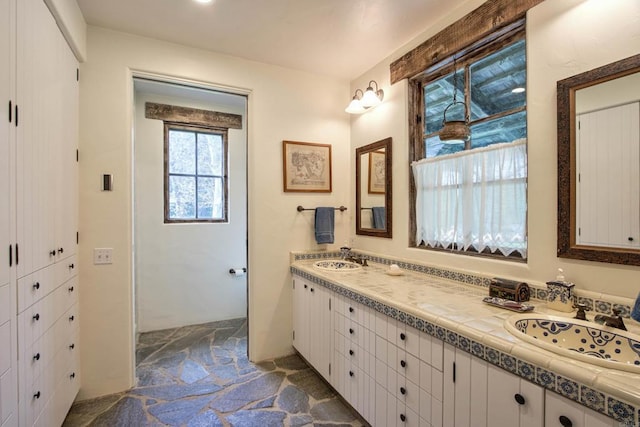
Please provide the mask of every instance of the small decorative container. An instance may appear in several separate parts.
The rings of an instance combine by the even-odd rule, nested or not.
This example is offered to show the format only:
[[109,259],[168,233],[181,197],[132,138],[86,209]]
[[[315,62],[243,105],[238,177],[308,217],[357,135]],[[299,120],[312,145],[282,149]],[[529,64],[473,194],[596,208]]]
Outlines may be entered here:
[[555,281],[551,281],[547,282],[548,292],[548,308],[563,312],[569,312],[573,311],[573,293],[572,291],[575,285],[572,283],[565,281],[562,269],[558,269],[558,274]]
[[489,296],[512,301],[521,302],[529,301],[530,297],[530,290],[527,283],[510,280],[499,278],[492,278],[489,288]]

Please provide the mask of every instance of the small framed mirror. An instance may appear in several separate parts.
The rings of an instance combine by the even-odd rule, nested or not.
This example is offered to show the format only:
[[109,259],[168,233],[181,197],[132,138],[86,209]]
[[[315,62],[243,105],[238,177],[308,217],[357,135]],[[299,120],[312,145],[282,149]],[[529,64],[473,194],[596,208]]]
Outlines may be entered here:
[[632,265],[640,265],[640,54],[630,57],[557,82],[558,115],[558,257]]
[[356,234],[388,238],[392,238],[392,138],[387,138],[356,149]]

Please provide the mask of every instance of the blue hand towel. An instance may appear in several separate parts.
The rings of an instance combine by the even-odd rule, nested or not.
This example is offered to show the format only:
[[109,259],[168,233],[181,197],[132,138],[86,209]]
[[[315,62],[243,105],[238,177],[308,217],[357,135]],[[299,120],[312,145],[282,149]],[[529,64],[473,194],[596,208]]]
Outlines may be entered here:
[[378,229],[385,229],[386,227],[386,218],[385,207],[372,207],[373,224],[373,228]]
[[333,207],[319,207],[315,209],[315,237],[318,244],[334,243],[334,213],[335,211]]
[[631,318],[632,318],[637,321],[640,322],[640,292],[637,297],[633,308],[631,314]]

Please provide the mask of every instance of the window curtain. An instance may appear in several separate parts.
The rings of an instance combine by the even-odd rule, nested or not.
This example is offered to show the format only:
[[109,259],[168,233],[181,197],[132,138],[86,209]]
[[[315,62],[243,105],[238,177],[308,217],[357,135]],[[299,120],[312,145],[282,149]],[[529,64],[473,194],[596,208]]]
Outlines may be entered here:
[[492,252],[498,249],[506,256],[517,250],[525,259],[527,250],[526,219],[527,167],[526,138],[509,143],[496,144],[483,148],[413,162],[412,166],[416,187],[416,241],[418,245],[425,243],[434,247],[440,245],[464,251],[472,247],[481,252],[488,247]]

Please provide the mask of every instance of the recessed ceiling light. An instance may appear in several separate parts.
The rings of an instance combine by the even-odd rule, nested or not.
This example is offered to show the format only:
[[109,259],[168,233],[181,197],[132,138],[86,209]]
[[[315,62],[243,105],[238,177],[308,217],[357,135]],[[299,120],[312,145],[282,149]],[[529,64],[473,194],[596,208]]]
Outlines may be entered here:
[[512,93],[520,93],[525,92],[525,88],[523,87],[517,87],[512,90]]
[[194,0],[195,2],[204,4],[209,3],[210,3],[214,0]]

